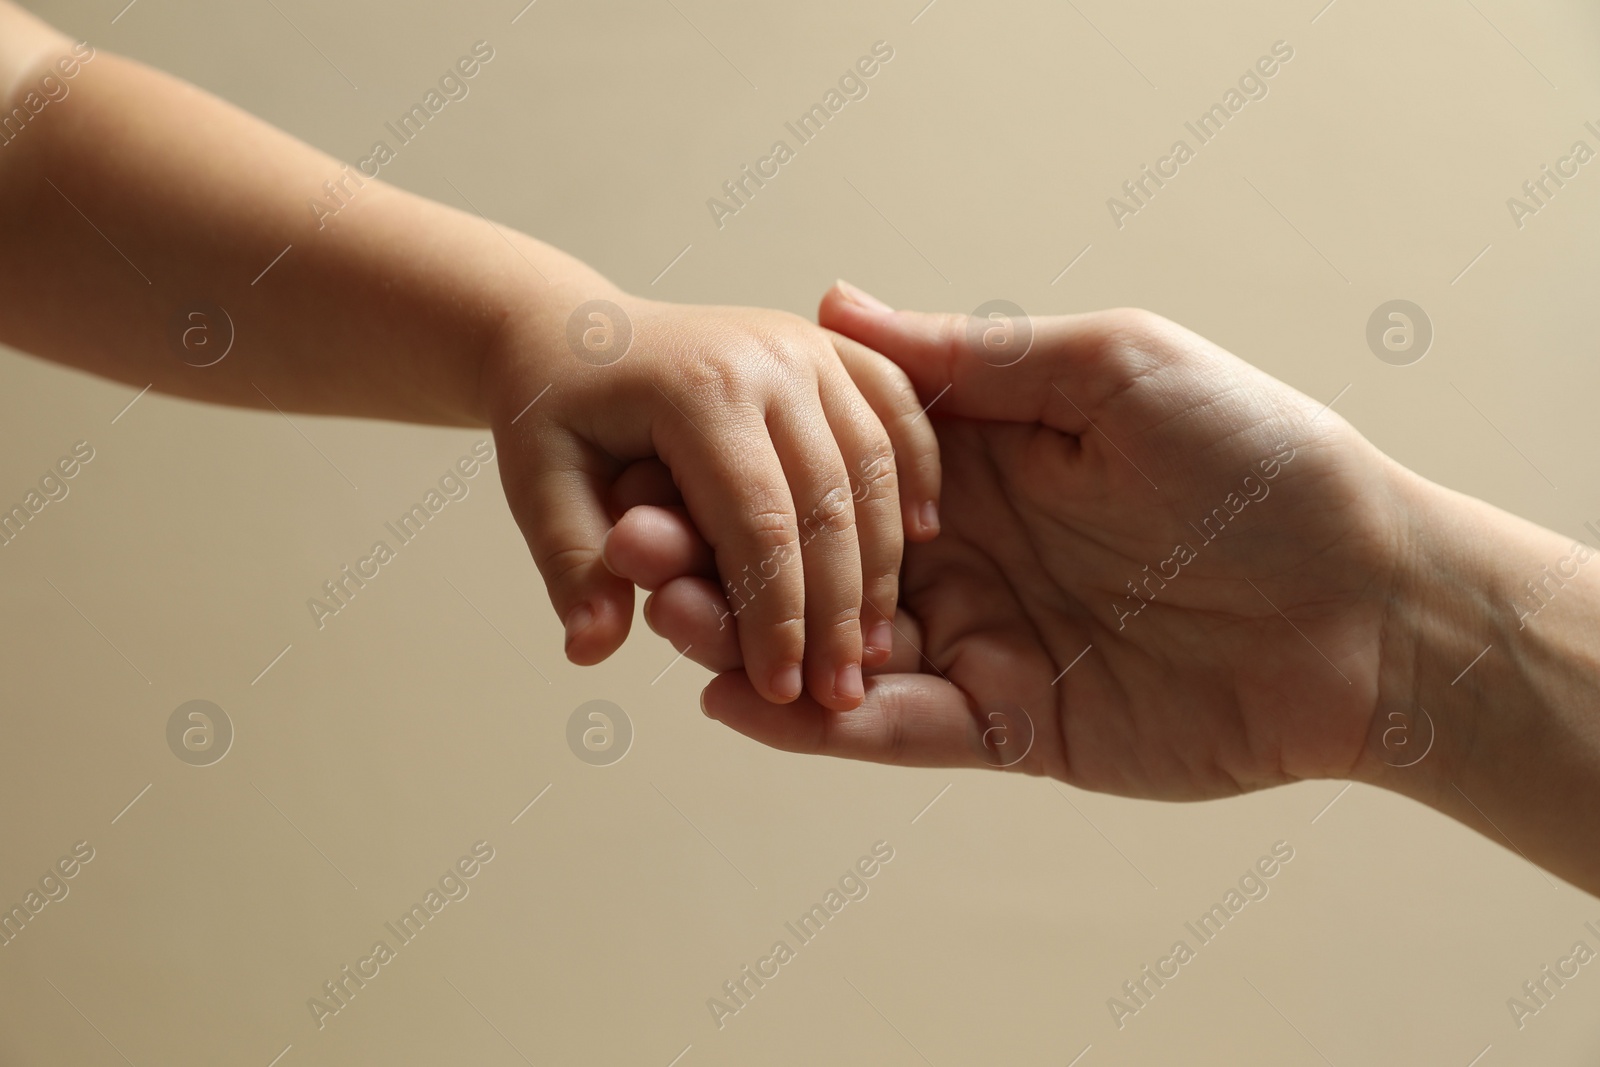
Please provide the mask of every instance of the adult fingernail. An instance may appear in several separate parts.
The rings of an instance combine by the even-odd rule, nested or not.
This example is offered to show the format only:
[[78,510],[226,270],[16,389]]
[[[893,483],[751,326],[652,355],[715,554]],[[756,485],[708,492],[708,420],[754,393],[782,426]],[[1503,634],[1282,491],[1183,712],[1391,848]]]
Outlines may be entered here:
[[565,642],[568,647],[587,629],[594,619],[593,610],[587,605],[580,605],[569,613],[565,621]]
[[929,533],[937,533],[940,527],[938,509],[937,504],[933,501],[926,501],[920,509],[920,522],[925,531]]
[[865,310],[876,313],[883,313],[892,312],[893,308],[877,298],[846,281],[838,278],[835,283],[838,290],[848,301]]
[[849,700],[861,700],[864,696],[864,687],[861,669],[858,664],[849,664],[839,670],[836,676],[834,695],[838,698]]
[[886,619],[881,619],[871,625],[865,644],[867,648],[883,653],[892,652],[893,631],[892,624]]
[[797,664],[791,664],[779,670],[774,676],[771,689],[780,700],[792,700],[800,694],[803,684],[802,668]]
[[702,690],[699,700],[700,709],[705,716],[709,718],[715,719],[708,705],[707,698],[707,690]]

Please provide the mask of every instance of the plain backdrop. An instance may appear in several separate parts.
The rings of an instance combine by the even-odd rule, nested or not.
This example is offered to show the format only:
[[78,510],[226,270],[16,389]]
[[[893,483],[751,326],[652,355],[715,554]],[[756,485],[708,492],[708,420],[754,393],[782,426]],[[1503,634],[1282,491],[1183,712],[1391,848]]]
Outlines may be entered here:
[[[0,498],[9,506],[80,439],[96,457],[0,557],[4,707],[0,903],[14,904],[79,840],[96,856],[0,955],[0,1062],[7,1064],[935,1064],[1101,1065],[1189,1063],[1520,1065],[1595,1062],[1600,967],[1588,967],[1520,1030],[1506,1001],[1600,925],[1600,905],[1494,843],[1403,799],[1322,781],[1223,802],[1177,806],[1100,797],[1038,779],[806,759],[761,749],[697,713],[703,673],[642,627],[606,666],[575,669],[491,468],[322,630],[305,605],[485,433],[205,408],[76,374],[8,352],[0,356]],[[998,297],[1036,313],[1141,304],[1194,328],[1339,412],[1407,466],[1575,537],[1600,514],[1595,297],[1600,162],[1590,163],[1520,229],[1505,203],[1600,120],[1600,9],[1578,1],[1063,2],[946,0],[778,5],[689,0],[309,4],[306,0],[34,0],[31,7],[70,33],[177,74],[353,164],[480,39],[496,56],[382,177],[552,241],[636,292],[679,301],[775,305],[806,314],[838,275],[898,306],[965,311]],[[878,40],[895,51],[869,87],[720,229],[705,202],[758,158]],[[1295,854],[1254,901],[1119,1030],[1107,1005],[1279,841]],[[306,1002],[361,957],[478,840],[495,849],[469,888],[321,1027]],[[1279,40],[1294,58],[1134,216],[1115,223],[1106,202],[1177,139]],[[1368,349],[1367,318],[1392,298],[1422,306],[1436,337],[1419,363],[1394,367]],[[220,763],[187,765],[167,745],[173,709],[198,698],[223,708],[236,735]],[[623,760],[594,767],[568,748],[568,719],[591,699],[621,707],[635,734]],[[813,942],[801,946],[785,929],[880,840],[895,856]],[[782,938],[797,954],[720,1029],[706,1003]]]

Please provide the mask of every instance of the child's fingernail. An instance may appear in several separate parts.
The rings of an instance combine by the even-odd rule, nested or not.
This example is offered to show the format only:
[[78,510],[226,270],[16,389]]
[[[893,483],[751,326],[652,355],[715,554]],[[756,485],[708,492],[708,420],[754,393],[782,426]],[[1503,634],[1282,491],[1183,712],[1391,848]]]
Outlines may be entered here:
[[587,629],[594,619],[593,610],[587,605],[580,605],[569,613],[565,621],[565,642],[569,647],[582,632]]
[[892,650],[893,631],[892,624],[886,619],[881,619],[871,625],[865,644],[868,649],[886,653]]
[[708,706],[707,699],[707,691],[703,689],[700,695],[699,702],[702,714],[709,718],[715,719],[715,718]]
[[926,501],[920,509],[920,519],[922,527],[929,533],[938,533],[939,525],[938,505],[933,501]]
[[842,279],[837,279],[835,284],[840,294],[852,303],[865,310],[877,313],[893,312],[893,308],[880,300],[848,282]]
[[792,664],[780,669],[774,676],[772,683],[772,689],[775,695],[782,700],[792,700],[800,694],[803,684],[802,668],[797,664]]
[[849,664],[839,670],[836,676],[834,696],[838,698],[849,700],[861,700],[864,696],[864,688],[861,667],[857,664]]
[[602,537],[600,548],[600,556],[602,563],[614,574],[618,574],[609,558],[609,539],[616,529],[613,525]]

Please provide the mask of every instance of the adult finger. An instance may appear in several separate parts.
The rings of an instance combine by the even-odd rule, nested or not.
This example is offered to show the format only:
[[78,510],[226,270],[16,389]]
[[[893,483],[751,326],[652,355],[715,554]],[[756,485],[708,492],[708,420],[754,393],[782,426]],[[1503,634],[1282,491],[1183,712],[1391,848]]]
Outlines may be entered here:
[[653,457],[633,462],[626,466],[613,482],[607,497],[608,511],[614,522],[630,509],[642,505],[665,507],[683,506],[682,496],[672,478],[671,471],[658,459]]
[[[739,668],[742,664],[737,633],[732,624],[727,602],[712,580],[696,577],[681,577],[670,580],[645,600],[645,619],[652,631],[665,638],[690,659],[719,673]],[[922,629],[914,617],[902,611],[893,621],[896,638],[889,660],[876,666],[863,666],[864,675],[914,673],[930,669],[922,651]]]
[[809,695],[779,707],[763,701],[742,672],[734,671],[715,678],[702,695],[702,710],[712,718],[761,743],[780,750],[907,766],[940,767],[983,767],[983,732],[968,700],[959,688],[939,677],[923,674],[878,675],[868,680],[863,704],[848,712],[833,712],[816,704]]
[[610,572],[647,590],[656,590],[672,579],[690,575],[712,578],[717,574],[713,552],[694,527],[685,508],[641,505],[626,511],[604,537],[601,556]]
[[717,673],[742,668],[743,661],[736,628],[726,600],[712,581],[697,577],[679,577],[668,582],[645,600],[644,617],[652,631],[665,638],[681,653],[693,661]]
[[[607,537],[605,552],[608,567],[621,577],[655,591],[644,603],[645,620],[652,630],[696,662],[720,673],[743,666],[737,636],[726,599],[711,578],[716,574],[708,551],[682,509],[659,509],[646,506],[626,513]],[[889,621],[895,638],[887,661],[862,665],[865,674],[914,672],[923,669],[922,630],[916,618],[902,611]]]

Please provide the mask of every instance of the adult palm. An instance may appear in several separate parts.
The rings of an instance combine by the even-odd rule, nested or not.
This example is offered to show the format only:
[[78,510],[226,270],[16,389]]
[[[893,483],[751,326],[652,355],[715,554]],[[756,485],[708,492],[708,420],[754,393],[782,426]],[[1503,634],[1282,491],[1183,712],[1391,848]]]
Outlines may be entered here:
[[[858,292],[836,288],[822,302],[822,324],[890,357],[933,409],[944,467],[939,538],[906,548],[896,653],[871,673],[864,704],[849,712],[829,712],[807,699],[777,706],[760,700],[740,670],[733,637],[708,625],[720,596],[704,579],[667,582],[649,605],[651,625],[720,674],[702,699],[708,714],[757,740],[784,749],[912,765],[1003,765],[1102,791],[1171,800],[1222,796],[1302,778],[1351,775],[1366,747],[1381,684],[1380,640],[1401,565],[1406,474],[1332,412],[1192,333],[1145,311],[1113,311],[1002,324],[992,352],[968,317],[895,312]],[[637,559],[645,542],[625,521],[614,536],[614,557]],[[1017,339],[1003,329],[1031,329],[1033,345],[1016,363]]]

